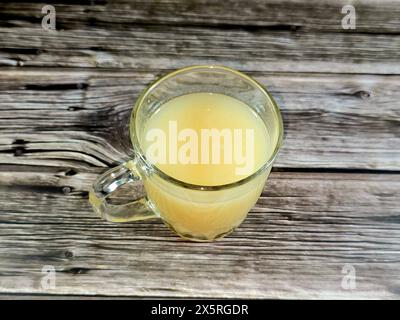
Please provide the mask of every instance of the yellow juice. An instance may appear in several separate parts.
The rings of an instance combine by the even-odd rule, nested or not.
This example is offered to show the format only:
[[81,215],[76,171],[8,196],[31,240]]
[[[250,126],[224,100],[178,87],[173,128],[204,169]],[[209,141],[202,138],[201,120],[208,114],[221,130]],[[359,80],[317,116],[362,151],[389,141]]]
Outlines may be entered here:
[[[177,180],[206,188],[189,189],[160,177],[154,174],[144,178],[144,183],[150,203],[163,220],[181,236],[205,240],[211,240],[229,232],[241,223],[257,200],[262,190],[270,169],[265,170],[256,177],[243,184],[217,190],[208,187],[220,186],[240,181],[251,175],[263,166],[273,153],[273,144],[263,121],[251,108],[244,103],[227,95],[211,93],[191,93],[174,98],[165,103],[147,120],[144,132],[151,132],[155,129],[164,131],[166,137],[165,144],[166,156],[163,162],[154,163],[162,172]],[[200,142],[190,151],[196,151],[198,162],[194,161],[195,157],[190,158],[189,163],[181,163],[174,154],[175,150],[180,150],[189,141],[184,139],[178,140],[171,136],[172,132],[176,133],[189,128],[201,139],[204,129],[217,130],[221,132],[232,132],[231,141],[224,136],[220,136],[218,148],[213,148],[212,141],[208,144],[209,161],[201,161],[201,157],[205,150]],[[238,173],[238,168],[244,168],[243,158],[228,157],[226,150],[241,146],[241,154],[246,155],[247,171]],[[154,140],[150,141],[143,137],[140,142],[144,151],[149,150]],[[234,130],[243,130],[242,140],[234,140]],[[251,148],[247,136],[243,133],[252,131],[253,148]],[[218,161],[212,161],[213,152],[219,153]],[[170,131],[174,122],[174,131]]]

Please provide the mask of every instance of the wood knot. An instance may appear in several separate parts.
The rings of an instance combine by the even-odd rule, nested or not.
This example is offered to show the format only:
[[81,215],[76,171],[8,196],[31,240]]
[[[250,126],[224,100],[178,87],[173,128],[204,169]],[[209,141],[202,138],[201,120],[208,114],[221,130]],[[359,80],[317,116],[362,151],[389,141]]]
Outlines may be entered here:
[[74,255],[72,251],[67,250],[64,252],[64,256],[67,258],[72,258]]
[[65,176],[72,176],[77,174],[77,171],[73,169],[69,169],[65,172]]
[[355,92],[354,95],[362,99],[367,99],[372,97],[373,95],[374,94],[370,91],[362,90]]

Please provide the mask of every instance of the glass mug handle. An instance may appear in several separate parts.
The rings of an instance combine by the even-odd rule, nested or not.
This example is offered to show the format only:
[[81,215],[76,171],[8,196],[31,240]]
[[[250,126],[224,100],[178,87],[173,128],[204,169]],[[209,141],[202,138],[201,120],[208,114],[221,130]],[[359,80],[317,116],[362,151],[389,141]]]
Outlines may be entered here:
[[97,178],[92,187],[89,193],[89,200],[96,214],[108,221],[115,222],[123,222],[143,220],[157,217],[153,210],[150,207],[146,197],[146,193],[143,190],[140,195],[133,201],[121,204],[113,204],[111,198],[114,195],[125,186],[129,187],[129,191],[133,191],[137,192],[137,187],[141,187],[143,189],[142,179],[136,167],[136,160],[131,160],[107,171]]

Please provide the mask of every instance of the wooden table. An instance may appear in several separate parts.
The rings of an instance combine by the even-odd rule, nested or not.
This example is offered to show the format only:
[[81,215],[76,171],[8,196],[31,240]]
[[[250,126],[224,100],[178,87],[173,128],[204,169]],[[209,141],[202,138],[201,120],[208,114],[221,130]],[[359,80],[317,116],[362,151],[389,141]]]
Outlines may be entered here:
[[[69,6],[66,1],[49,1],[56,9],[56,30],[46,30],[41,27],[43,5],[32,2],[0,4],[0,298],[31,297],[173,297],[236,298],[400,298],[400,1],[352,1],[357,13],[356,30],[343,30],[341,9],[348,1],[231,0],[163,1],[92,0]],[[87,200],[89,186],[100,173],[122,161],[130,151],[127,123],[133,104],[140,91],[154,79],[174,69],[193,64],[220,64],[232,67],[252,75],[271,91],[282,111],[286,130],[284,145],[261,197],[241,227],[227,238],[213,243],[190,243],[177,238],[158,220],[124,224],[107,223],[94,216]],[[45,268],[55,268],[55,285],[44,285]]]

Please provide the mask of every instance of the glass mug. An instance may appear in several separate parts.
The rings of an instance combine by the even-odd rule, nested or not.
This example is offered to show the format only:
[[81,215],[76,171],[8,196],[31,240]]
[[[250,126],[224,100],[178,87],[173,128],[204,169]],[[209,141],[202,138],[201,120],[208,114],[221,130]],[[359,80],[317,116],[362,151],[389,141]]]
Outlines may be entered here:
[[[210,241],[220,238],[234,230],[245,218],[261,194],[274,160],[281,145],[283,134],[283,125],[279,109],[270,95],[260,84],[250,77],[238,71],[223,66],[192,66],[175,71],[157,80],[144,90],[138,99],[132,112],[130,122],[130,134],[134,154],[131,160],[106,172],[95,181],[89,195],[89,200],[97,214],[108,221],[117,222],[137,221],[149,218],[158,217],[171,229],[181,237],[195,241]],[[219,93],[230,96],[243,102],[257,113],[265,125],[270,136],[272,152],[268,159],[259,169],[249,176],[236,182],[223,185],[211,186],[197,185],[178,180],[166,174],[146,159],[142,144],[145,128],[146,120],[166,102],[176,97],[195,92]],[[115,204],[110,200],[120,189],[129,187],[127,203]]]

